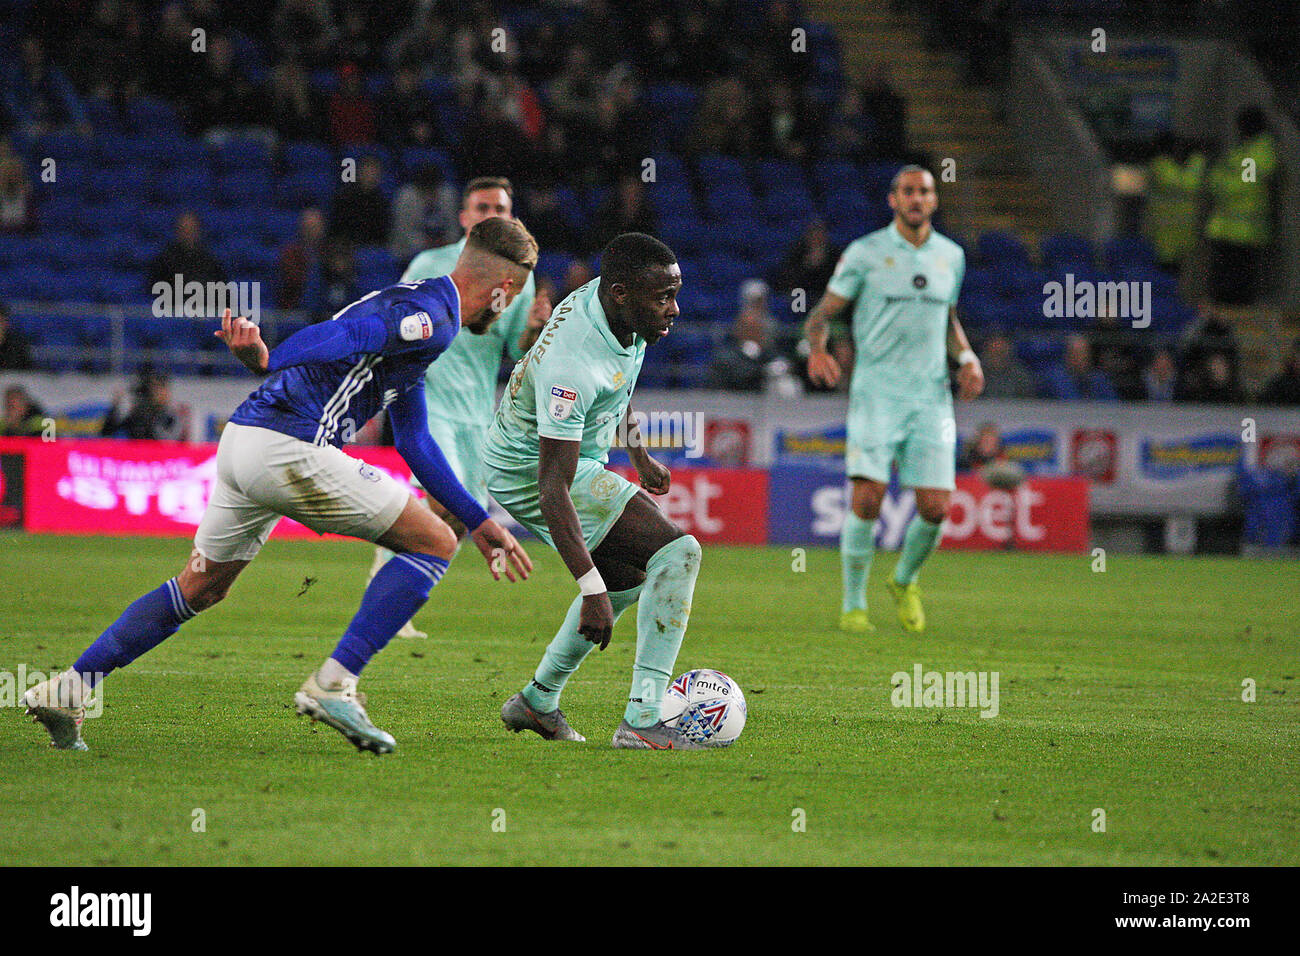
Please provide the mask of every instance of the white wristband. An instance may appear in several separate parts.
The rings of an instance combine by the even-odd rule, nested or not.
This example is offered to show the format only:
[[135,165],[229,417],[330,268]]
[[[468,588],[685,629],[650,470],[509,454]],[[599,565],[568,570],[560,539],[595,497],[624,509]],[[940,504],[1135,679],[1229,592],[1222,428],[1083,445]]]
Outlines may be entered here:
[[607,589],[605,583],[595,566],[576,580],[582,596],[587,596],[605,593]]
[[956,359],[958,366],[963,366],[970,363],[978,364],[979,360],[975,352],[971,349],[967,348],[960,352]]

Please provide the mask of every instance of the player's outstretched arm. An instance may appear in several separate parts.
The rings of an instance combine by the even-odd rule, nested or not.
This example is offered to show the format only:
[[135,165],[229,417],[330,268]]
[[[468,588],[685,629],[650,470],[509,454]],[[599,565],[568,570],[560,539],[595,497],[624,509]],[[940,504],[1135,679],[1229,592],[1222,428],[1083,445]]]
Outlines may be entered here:
[[651,494],[664,495],[669,491],[671,479],[670,470],[651,456],[640,433],[630,403],[624,415],[624,432],[627,451],[632,462],[637,471],[641,486]]
[[389,406],[396,447],[428,493],[449,510],[470,532],[470,537],[483,555],[494,578],[498,580],[503,572],[510,581],[527,578],[532,570],[532,562],[523,548],[509,532],[492,519],[460,483],[440,449],[429,433],[423,389],[417,385],[407,391]]
[[221,329],[215,331],[214,335],[222,341],[242,364],[256,375],[263,376],[268,375],[269,359],[269,351],[261,337],[259,327],[246,317],[232,317],[232,311],[228,308],[224,310]]
[[580,441],[540,437],[538,471],[539,507],[557,551],[568,569],[578,582],[583,597],[578,632],[602,650],[609,645],[614,621],[613,610],[603,581],[586,546],[578,517],[569,493],[576,471],[579,455]]
[[832,389],[837,384],[841,373],[838,363],[828,351],[830,321],[844,309],[850,301],[827,290],[814,307],[805,324],[805,334],[810,346],[808,365],[809,378],[816,383]]

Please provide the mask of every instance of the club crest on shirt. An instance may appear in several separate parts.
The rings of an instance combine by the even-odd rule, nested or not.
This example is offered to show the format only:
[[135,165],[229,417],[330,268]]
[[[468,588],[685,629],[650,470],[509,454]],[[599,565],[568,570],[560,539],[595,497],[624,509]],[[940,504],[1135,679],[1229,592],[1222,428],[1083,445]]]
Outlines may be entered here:
[[616,388],[620,387],[625,379],[625,374],[621,371],[619,371],[614,374],[612,381],[613,386]]
[[400,338],[404,341],[416,341],[431,338],[433,326],[431,318],[427,312],[421,311],[405,317],[401,320],[399,327]]
[[576,390],[556,385],[550,389],[550,401],[548,407],[549,414],[556,422],[566,420],[570,415],[577,396]]

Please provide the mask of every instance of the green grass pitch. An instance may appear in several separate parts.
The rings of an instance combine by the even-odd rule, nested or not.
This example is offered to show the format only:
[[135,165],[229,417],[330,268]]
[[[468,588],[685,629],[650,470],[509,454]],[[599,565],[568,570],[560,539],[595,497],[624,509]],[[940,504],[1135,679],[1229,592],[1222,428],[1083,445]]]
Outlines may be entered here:
[[[504,731],[496,714],[504,698],[524,684],[575,590],[555,555],[533,541],[537,573],[527,584],[493,584],[476,553],[463,553],[417,620],[432,638],[394,641],[365,674],[371,716],[398,738],[398,752],[380,759],[357,753],[337,733],[294,715],[290,699],[304,675],[325,656],[355,609],[372,552],[359,542],[273,542],[220,605],[104,685],[104,716],[87,721],[88,754],[56,752],[16,708],[0,711],[0,864],[1261,864],[1300,863],[1300,618],[1300,567],[1279,562],[1110,556],[1104,574],[1092,571],[1093,557],[938,552],[922,574],[931,628],[920,638],[901,632],[882,582],[895,556],[878,554],[870,588],[876,635],[855,638],[838,632],[838,554],[810,549],[802,572],[789,548],[707,548],[679,670],[710,665],[731,674],[749,695],[749,726],[731,749],[694,754],[617,752],[607,746],[627,693],[635,638],[634,613],[625,615],[607,652],[592,654],[565,694],[565,712],[590,743],[563,746]],[[176,572],[188,549],[182,540],[70,538],[0,536],[0,671],[64,666],[135,596]],[[985,720],[974,710],[892,707],[890,676],[920,663],[925,670],[998,671],[1001,713]],[[1257,685],[1255,702],[1241,700],[1247,678]]]

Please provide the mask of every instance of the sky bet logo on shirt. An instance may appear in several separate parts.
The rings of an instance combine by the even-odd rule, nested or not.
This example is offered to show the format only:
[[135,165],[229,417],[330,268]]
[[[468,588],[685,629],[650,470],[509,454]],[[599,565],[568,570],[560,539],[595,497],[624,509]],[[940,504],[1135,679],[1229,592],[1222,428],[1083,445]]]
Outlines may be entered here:
[[549,412],[552,418],[557,421],[564,421],[570,414],[577,397],[576,391],[562,386],[552,386],[550,391],[551,399],[549,406]]
[[432,320],[427,312],[422,311],[402,318],[399,328],[400,338],[404,341],[414,341],[428,339],[432,333]]

